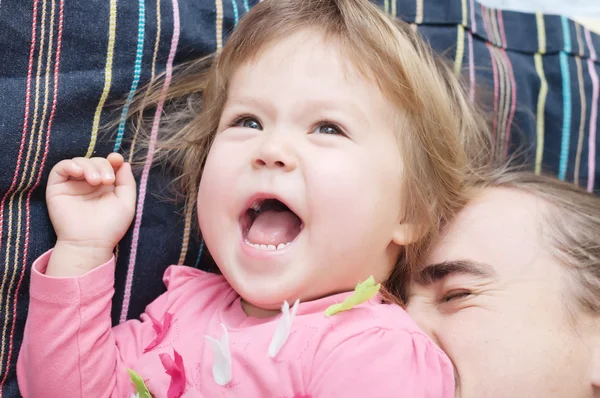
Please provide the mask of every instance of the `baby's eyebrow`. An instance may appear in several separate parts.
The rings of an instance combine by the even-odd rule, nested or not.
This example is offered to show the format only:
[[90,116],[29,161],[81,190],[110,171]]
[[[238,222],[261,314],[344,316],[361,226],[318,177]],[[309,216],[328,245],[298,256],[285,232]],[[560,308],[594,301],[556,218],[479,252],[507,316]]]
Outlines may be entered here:
[[489,264],[468,260],[452,260],[428,265],[421,270],[417,275],[416,282],[422,285],[429,285],[439,281],[451,274],[466,274],[481,278],[488,278],[490,279],[496,277],[496,273],[493,267]]

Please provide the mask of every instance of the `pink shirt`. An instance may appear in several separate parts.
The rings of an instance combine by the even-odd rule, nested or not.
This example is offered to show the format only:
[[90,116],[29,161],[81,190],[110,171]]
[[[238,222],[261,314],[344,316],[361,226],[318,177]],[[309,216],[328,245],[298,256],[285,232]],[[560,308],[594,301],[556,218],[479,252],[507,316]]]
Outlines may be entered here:
[[[132,369],[139,373],[154,397],[275,397],[282,398],[305,397],[365,397],[450,398],[454,396],[453,368],[445,354],[418,328],[413,320],[399,306],[383,304],[376,298],[347,311],[326,318],[324,311],[332,304],[342,302],[351,292],[299,304],[286,342],[273,359],[267,354],[280,318],[259,319],[246,316],[242,309],[240,298],[223,277],[184,266],[169,266],[163,278],[167,291],[148,306],[140,320],[131,320],[112,328],[110,314],[114,280],[114,260],[78,278],[52,278],[44,275],[50,255],[50,251],[34,262],[31,283],[31,299],[25,333],[17,367],[19,386],[24,397],[130,397],[135,390],[127,370]],[[213,372],[215,356],[205,335],[220,340],[226,333],[231,357],[230,380],[221,386]]]

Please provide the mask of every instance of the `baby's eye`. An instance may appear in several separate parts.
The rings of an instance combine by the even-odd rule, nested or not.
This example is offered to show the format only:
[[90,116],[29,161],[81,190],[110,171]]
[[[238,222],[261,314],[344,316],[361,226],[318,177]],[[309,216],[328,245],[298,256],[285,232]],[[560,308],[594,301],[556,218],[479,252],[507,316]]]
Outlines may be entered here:
[[261,124],[256,118],[248,116],[244,116],[236,119],[231,125],[231,127],[240,127],[260,130],[262,129],[262,125]]
[[470,291],[466,290],[454,290],[449,292],[441,298],[441,302],[443,303],[447,303],[455,300],[467,298],[471,296],[472,294]]
[[336,135],[340,135],[344,136],[346,135],[339,126],[336,125],[332,123],[327,122],[323,122],[316,126],[314,130],[313,129],[313,133],[319,134]]

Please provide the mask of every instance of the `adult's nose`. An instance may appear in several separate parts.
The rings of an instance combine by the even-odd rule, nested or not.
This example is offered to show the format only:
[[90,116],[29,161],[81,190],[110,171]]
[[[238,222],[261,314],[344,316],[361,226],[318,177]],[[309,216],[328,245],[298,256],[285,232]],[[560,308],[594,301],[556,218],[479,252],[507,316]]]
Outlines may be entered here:
[[256,150],[255,154],[252,158],[252,166],[256,169],[277,169],[288,172],[294,170],[297,166],[298,161],[295,152],[287,141],[277,133],[271,133],[269,134],[265,134],[265,138],[261,142]]

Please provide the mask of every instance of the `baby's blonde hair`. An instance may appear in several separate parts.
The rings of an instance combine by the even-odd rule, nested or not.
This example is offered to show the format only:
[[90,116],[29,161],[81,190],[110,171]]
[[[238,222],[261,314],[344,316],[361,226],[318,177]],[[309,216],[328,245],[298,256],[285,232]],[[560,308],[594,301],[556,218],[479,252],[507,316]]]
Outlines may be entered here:
[[[368,0],[264,0],[244,16],[228,40],[220,54],[191,62],[179,68],[167,94],[170,109],[163,118],[156,158],[175,165],[180,176],[178,184],[188,206],[194,207],[203,166],[216,133],[222,111],[226,102],[231,78],[239,67],[255,59],[275,42],[297,32],[306,31],[322,34],[325,39],[336,44],[358,72],[378,86],[382,93],[396,107],[398,141],[403,160],[403,222],[415,225],[415,242],[404,248],[400,261],[386,283],[387,292],[398,298],[398,281],[413,269],[419,256],[427,247],[443,223],[448,221],[465,202],[466,175],[487,161],[489,151],[487,125],[469,102],[461,84],[446,64],[432,52],[413,27],[390,18]],[[158,102],[160,89],[155,84],[134,102],[132,110],[140,115]]]

